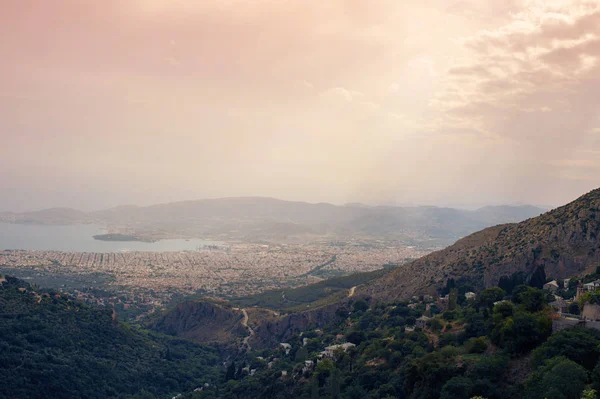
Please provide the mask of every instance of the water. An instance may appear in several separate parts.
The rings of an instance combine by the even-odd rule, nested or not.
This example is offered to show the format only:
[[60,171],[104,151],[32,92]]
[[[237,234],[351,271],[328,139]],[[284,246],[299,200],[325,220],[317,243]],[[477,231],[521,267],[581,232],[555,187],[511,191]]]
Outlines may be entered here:
[[92,236],[107,233],[103,226],[93,225],[68,225],[64,226],[46,225],[27,225],[0,223],[0,250],[9,249],[34,250],[52,250],[70,252],[94,252],[103,253],[112,252],[135,251],[164,252],[193,250],[206,245],[217,245],[221,243],[199,239],[171,239],[154,242],[145,242],[131,241],[127,242],[95,240]]

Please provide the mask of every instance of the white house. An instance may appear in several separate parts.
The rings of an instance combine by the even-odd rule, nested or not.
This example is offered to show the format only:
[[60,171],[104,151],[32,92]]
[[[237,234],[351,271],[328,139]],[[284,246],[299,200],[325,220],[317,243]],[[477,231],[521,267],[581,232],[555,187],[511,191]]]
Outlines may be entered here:
[[314,367],[314,362],[311,360],[306,360],[305,363],[305,365],[302,370],[302,373],[305,373],[309,371],[312,371]]
[[556,280],[554,280],[544,284],[543,287],[544,290],[547,290],[551,292],[555,292],[558,290],[559,286]]
[[583,286],[586,291],[593,291],[597,289],[600,289],[600,280],[595,280],[597,281],[592,281],[594,282],[584,284]]
[[285,351],[285,352],[287,356],[290,352],[292,347],[289,343],[280,343],[280,345]]
[[326,347],[324,351],[320,353],[325,357],[332,358],[333,358],[337,350],[342,349],[344,353],[345,352],[346,352],[351,348],[356,346],[355,344],[348,342],[346,342],[346,343],[338,345],[333,345]]
[[464,294],[466,299],[468,300],[475,299],[477,295],[475,294],[477,293],[471,292],[467,292]]

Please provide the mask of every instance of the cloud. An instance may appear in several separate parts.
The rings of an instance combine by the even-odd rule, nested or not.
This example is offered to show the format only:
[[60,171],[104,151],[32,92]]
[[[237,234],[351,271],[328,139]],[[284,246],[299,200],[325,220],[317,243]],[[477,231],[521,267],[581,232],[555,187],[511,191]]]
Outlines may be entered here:
[[[527,202],[530,196],[545,199],[542,186],[551,186],[553,199],[560,195],[570,198],[584,186],[571,178],[592,176],[592,161],[600,148],[598,107],[600,26],[598,2],[551,0],[378,1],[236,0],[108,0],[103,2],[62,0],[40,3],[33,9],[21,0],[5,0],[0,18],[0,52],[6,60],[0,80],[5,95],[0,95],[0,134],[9,135],[0,162],[8,181],[31,162],[56,166],[57,173],[69,176],[76,172],[101,186],[114,178],[115,170],[123,170],[159,194],[173,188],[170,182],[189,175],[189,189],[204,197],[209,186],[213,195],[267,195],[298,199],[348,202],[379,193],[413,202],[436,201],[462,197]],[[561,190],[555,189],[567,175],[570,183]]]
[[[512,22],[495,30],[481,32],[463,41],[471,51],[468,61],[449,69],[444,88],[438,92],[431,104],[449,116],[481,116],[480,129],[517,140],[538,139],[544,136],[556,139],[562,137],[567,141],[568,134],[582,134],[591,119],[590,111],[598,106],[598,98],[594,94],[599,89],[600,69],[597,61],[600,54],[600,8],[597,2],[550,2],[546,3],[531,1],[523,11],[515,15]],[[562,121],[552,128],[552,122],[546,124],[540,130],[540,123],[544,121]],[[465,127],[473,126],[469,119],[464,119]],[[571,123],[571,129],[565,130],[566,122]]]
[[325,91],[320,94],[322,98],[331,99],[335,101],[351,102],[355,99],[363,97],[362,93],[357,92],[353,91],[340,87],[335,87],[337,88],[332,88]]

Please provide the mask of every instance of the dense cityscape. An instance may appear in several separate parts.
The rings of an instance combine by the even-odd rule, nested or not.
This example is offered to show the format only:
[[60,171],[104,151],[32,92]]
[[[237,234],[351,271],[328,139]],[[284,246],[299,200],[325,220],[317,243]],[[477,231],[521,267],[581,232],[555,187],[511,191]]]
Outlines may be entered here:
[[375,270],[400,264],[423,255],[427,252],[416,248],[386,243],[378,243],[366,245],[353,244],[267,245],[238,243],[220,247],[209,248],[197,251],[169,252],[76,253],[55,251],[9,250],[0,251],[0,267],[35,276],[64,276],[77,277],[88,283],[87,287],[96,287],[120,295],[133,303],[150,305],[154,307],[164,306],[174,294],[188,295],[201,292],[207,295],[226,297],[239,297],[272,289],[292,287],[317,282],[325,278]]

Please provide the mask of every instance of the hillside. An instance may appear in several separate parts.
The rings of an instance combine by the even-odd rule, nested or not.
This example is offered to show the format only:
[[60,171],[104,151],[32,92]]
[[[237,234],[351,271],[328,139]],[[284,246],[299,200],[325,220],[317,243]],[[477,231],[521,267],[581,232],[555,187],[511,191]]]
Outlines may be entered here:
[[367,282],[382,276],[386,273],[385,268],[371,272],[358,273],[347,276],[332,278],[301,287],[266,291],[255,295],[244,297],[231,299],[230,302],[235,305],[241,307],[258,307],[271,309],[286,312],[292,312],[318,306],[322,301],[330,302],[341,293],[344,297],[352,287],[364,284]]
[[40,224],[44,225],[80,223],[86,223],[90,221],[90,215],[87,213],[73,209],[67,208],[52,208],[43,210],[23,213],[0,212],[0,221],[13,222],[24,224]]
[[150,328],[159,332],[200,342],[229,343],[247,335],[247,330],[242,323],[243,315],[241,311],[233,309],[226,301],[211,301],[206,299],[195,301],[187,301],[179,304],[174,308],[165,312],[147,324]]
[[488,207],[475,211],[449,208],[427,207],[369,207],[359,204],[340,206],[324,203],[313,204],[304,202],[284,201],[270,198],[248,197],[197,200],[155,205],[143,207],[123,206],[101,211],[86,213],[68,209],[56,209],[18,214],[0,214],[0,219],[12,223],[68,224],[73,223],[94,223],[105,224],[117,231],[121,230],[143,237],[161,238],[172,237],[189,237],[276,241],[297,241],[323,238],[332,239],[367,238],[401,240],[408,244],[425,244],[431,247],[446,245],[465,235],[497,223],[517,222],[540,214],[543,210],[535,207],[521,206]]
[[409,298],[416,294],[428,292],[433,293],[442,286],[451,278],[466,281],[479,288],[495,286],[503,275],[507,277],[516,272],[524,272],[528,278],[537,270],[543,270],[546,276],[556,278],[565,278],[579,273],[588,268],[600,265],[600,188],[587,194],[567,205],[520,223],[500,225],[486,229],[459,240],[456,244],[407,264],[400,266],[391,273],[361,288],[358,292],[383,299]]
[[450,309],[443,311],[426,299],[419,301],[368,304],[365,300],[354,301],[339,309],[293,315],[257,328],[254,334],[271,338],[260,348],[256,342],[251,347],[261,350],[248,353],[245,357],[232,360],[228,367],[227,383],[202,393],[192,392],[183,395],[182,399],[231,399],[327,398],[412,399],[468,399],[478,397],[493,399],[597,399],[597,395],[591,391],[600,389],[600,330],[582,327],[552,331],[555,313],[546,302],[543,290],[521,285],[500,304],[493,305],[507,293],[497,287],[479,293],[479,299],[457,301]]
[[65,295],[50,291],[41,291],[18,279],[0,276],[0,373],[2,380],[0,387],[0,398],[126,398],[138,394],[145,398],[159,398],[172,397],[174,393],[193,390],[206,382],[218,380],[220,373],[218,354],[216,350],[183,340],[131,328],[114,319],[112,310],[90,307]]

